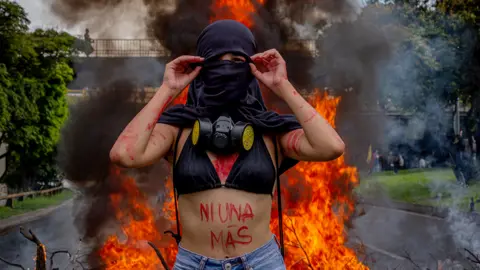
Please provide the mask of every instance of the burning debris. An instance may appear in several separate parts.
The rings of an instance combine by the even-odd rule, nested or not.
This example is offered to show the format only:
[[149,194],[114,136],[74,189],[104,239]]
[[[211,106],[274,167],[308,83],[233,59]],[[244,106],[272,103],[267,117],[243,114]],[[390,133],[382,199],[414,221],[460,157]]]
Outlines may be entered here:
[[20,233],[28,240],[36,244],[37,248],[36,251],[35,262],[35,269],[38,270],[46,270],[46,248],[37,237],[30,229],[27,234],[27,231],[26,233],[23,227],[20,228]]

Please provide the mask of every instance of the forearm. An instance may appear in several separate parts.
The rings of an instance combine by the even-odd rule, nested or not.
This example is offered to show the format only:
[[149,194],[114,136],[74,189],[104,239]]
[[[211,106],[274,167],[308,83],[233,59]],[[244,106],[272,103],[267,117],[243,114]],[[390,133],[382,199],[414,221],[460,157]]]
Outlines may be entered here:
[[[288,105],[302,126],[305,139],[311,148],[316,151],[327,152],[326,155],[330,156],[329,152],[343,152],[343,142],[333,127],[328,123],[326,119],[319,114],[296,90],[287,80],[279,86],[279,92],[284,100]],[[299,151],[301,138],[302,133],[298,132],[291,135],[292,139],[293,147],[295,151]]]
[[168,105],[172,100],[173,96],[170,91],[161,86],[150,101],[146,105],[130,122],[124,129],[115,143],[111,151],[111,156],[112,160],[127,158],[133,160],[144,153],[146,149],[155,126],[160,116]]

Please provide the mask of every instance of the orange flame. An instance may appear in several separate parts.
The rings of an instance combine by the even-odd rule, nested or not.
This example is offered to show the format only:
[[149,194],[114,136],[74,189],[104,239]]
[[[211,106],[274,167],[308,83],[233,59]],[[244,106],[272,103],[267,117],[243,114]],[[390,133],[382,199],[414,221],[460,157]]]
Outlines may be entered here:
[[[211,9],[214,14],[210,21],[212,22],[217,20],[226,19],[231,19],[239,21],[245,25],[250,28],[253,24],[253,21],[251,15],[257,11],[257,9],[253,3],[249,0],[216,0],[212,5]],[[257,3],[263,5],[265,0],[258,0]]]
[[[285,263],[289,269],[369,269],[359,262],[354,251],[345,246],[346,238],[344,230],[344,223],[354,211],[354,203],[348,188],[357,184],[358,180],[356,168],[347,166],[343,156],[333,161],[327,162],[300,162],[288,175],[288,185],[282,191],[282,196],[287,204],[284,216],[284,232],[286,251]],[[322,116],[335,128],[336,109],[341,98],[334,98],[317,91],[311,97],[309,101]],[[278,232],[278,218],[273,213],[271,228],[273,232]],[[292,194],[291,189],[296,189],[299,194]],[[300,195],[301,199],[294,197]]]

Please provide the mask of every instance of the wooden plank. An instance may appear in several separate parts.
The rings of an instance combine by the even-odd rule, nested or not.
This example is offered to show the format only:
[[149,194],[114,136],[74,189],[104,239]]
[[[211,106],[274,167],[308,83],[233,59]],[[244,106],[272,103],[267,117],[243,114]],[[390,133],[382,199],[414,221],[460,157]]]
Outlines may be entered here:
[[58,188],[53,188],[44,190],[36,191],[32,191],[21,193],[14,194],[10,194],[6,196],[1,196],[0,199],[1,200],[13,199],[22,197],[27,196],[44,194],[53,192],[59,190],[63,189],[63,187],[56,187]]

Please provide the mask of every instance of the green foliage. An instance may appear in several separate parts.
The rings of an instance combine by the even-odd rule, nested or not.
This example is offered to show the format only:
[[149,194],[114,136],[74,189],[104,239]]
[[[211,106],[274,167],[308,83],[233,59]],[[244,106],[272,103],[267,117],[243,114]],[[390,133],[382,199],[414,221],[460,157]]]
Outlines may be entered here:
[[61,193],[50,196],[41,196],[33,198],[27,198],[23,201],[14,201],[14,208],[6,207],[0,207],[0,220],[11,217],[17,215],[24,214],[24,213],[58,205],[70,199],[74,196],[73,192],[69,190],[63,190]]
[[463,47],[462,49],[461,37],[463,26],[462,22],[453,18],[445,16],[437,10],[429,8],[418,1],[397,1],[397,3],[390,3],[392,14],[396,19],[396,23],[406,28],[409,34],[400,44],[396,50],[392,61],[385,72],[392,75],[383,77],[382,88],[389,91],[383,91],[383,102],[389,101],[396,107],[408,111],[422,111],[432,107],[428,104],[439,103],[446,105],[452,104],[456,99],[458,93],[465,82],[461,71],[463,67],[462,62],[467,56]]
[[464,54],[461,60],[462,66],[460,72],[462,79],[459,85],[459,95],[465,104],[469,104],[470,108],[467,121],[471,124],[467,128],[467,136],[472,136],[471,131],[475,131],[475,125],[480,119],[480,30],[480,2],[471,0],[438,0],[436,3],[436,8],[447,16],[463,22],[463,26],[459,31],[460,48]]
[[410,170],[402,170],[395,174],[392,172],[382,172],[371,175],[361,180],[359,185],[355,191],[360,195],[369,198],[379,198],[386,195],[394,201],[413,203],[424,205],[441,206],[448,207],[457,206],[463,210],[469,210],[469,201],[471,197],[478,198],[480,190],[480,184],[470,185],[466,190],[456,184],[456,179],[452,169],[412,169]]
[[6,181],[10,186],[27,187],[34,181],[42,179],[52,179],[56,175],[55,156],[56,145],[60,135],[60,130],[68,115],[68,108],[66,96],[67,85],[73,78],[73,71],[70,65],[72,55],[76,52],[73,48],[75,38],[66,33],[60,33],[53,30],[37,30],[28,33],[28,20],[24,11],[18,4],[10,1],[0,1],[0,22],[5,23],[0,28],[0,41],[6,46],[0,46],[0,103],[1,107],[0,131],[4,133],[3,142],[8,144],[8,164]]
[[9,79],[7,70],[4,64],[0,64],[0,131],[5,129],[6,126],[11,116],[9,111],[8,109],[9,103],[8,99],[7,90],[10,88],[11,84]]

